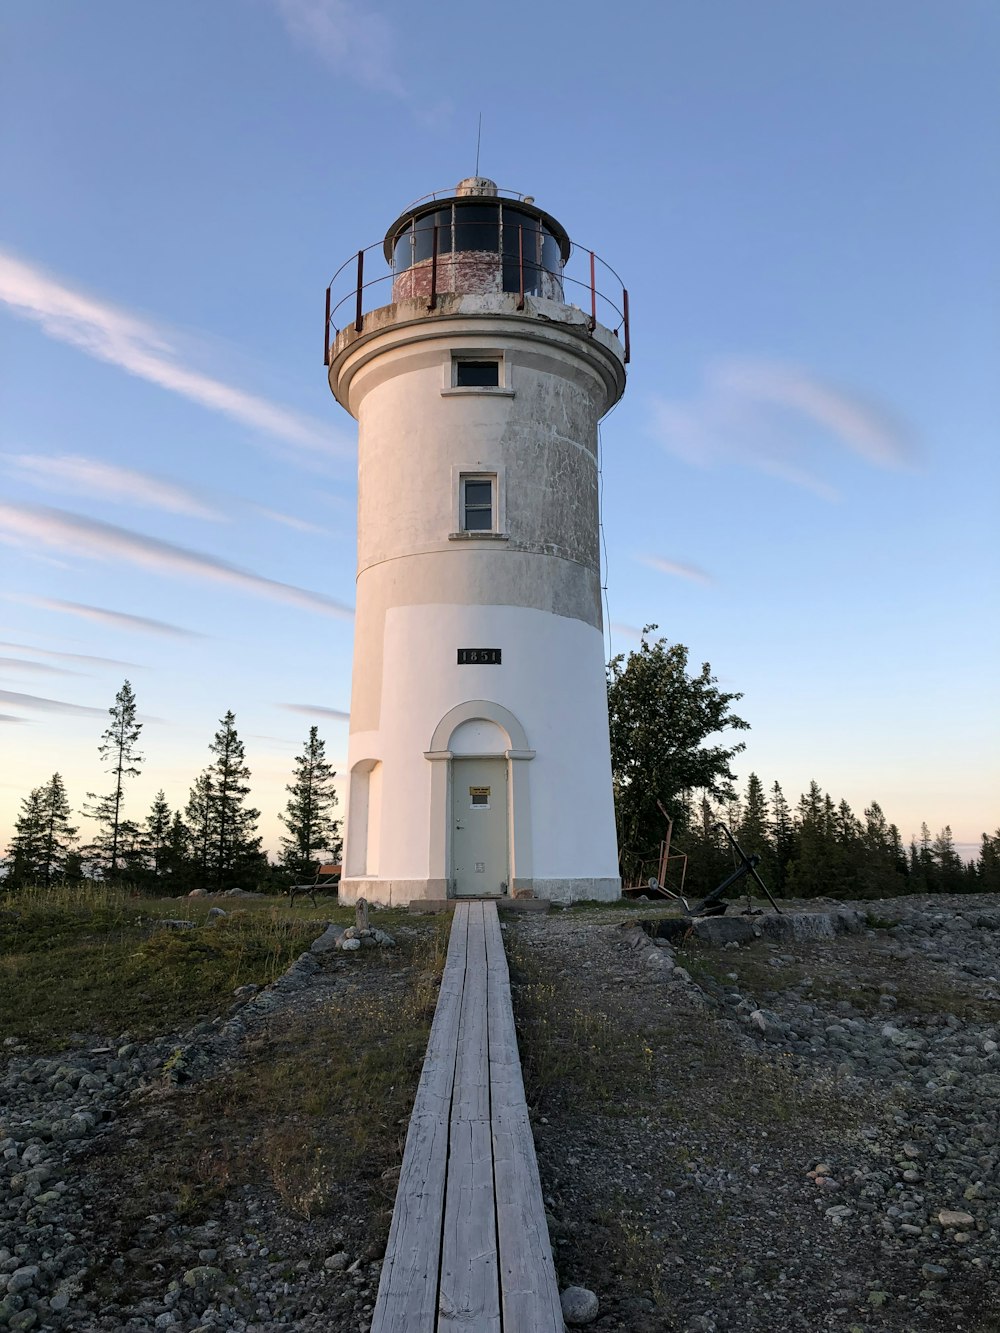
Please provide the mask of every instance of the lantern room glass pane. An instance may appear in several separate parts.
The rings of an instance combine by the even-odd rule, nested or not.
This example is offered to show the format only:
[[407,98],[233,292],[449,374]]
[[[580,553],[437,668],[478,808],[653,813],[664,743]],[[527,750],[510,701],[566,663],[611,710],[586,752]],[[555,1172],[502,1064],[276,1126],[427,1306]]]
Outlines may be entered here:
[[524,293],[534,295],[541,294],[540,270],[541,230],[539,221],[535,217],[509,206],[504,209],[504,229],[503,246],[504,262],[503,287],[505,291],[520,292],[523,269]]
[[438,231],[438,254],[451,251],[451,208],[446,208],[424,216],[416,220],[414,242],[414,263],[431,259],[433,251],[433,238],[435,227]]
[[396,274],[403,272],[412,266],[413,229],[411,224],[397,236],[393,248],[393,269]]
[[490,205],[478,205],[456,206],[455,213],[455,250],[459,252],[468,251],[486,251],[497,253],[499,249],[499,205],[495,203]]

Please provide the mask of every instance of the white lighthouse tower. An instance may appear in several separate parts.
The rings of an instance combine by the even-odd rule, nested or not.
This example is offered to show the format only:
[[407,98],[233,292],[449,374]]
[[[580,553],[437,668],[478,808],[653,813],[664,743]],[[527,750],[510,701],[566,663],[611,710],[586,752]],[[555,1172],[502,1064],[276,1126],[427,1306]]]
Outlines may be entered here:
[[562,225],[532,203],[479,176],[409,208],[389,229],[382,248],[391,268],[382,287],[361,252],[349,265],[351,292],[340,305],[336,278],[329,293],[326,343],[331,391],[359,423],[358,566],[343,897],[399,906],[417,900],[528,894],[557,901],[618,898],[620,889],[609,749],[599,557],[598,421],[624,392],[628,337],[626,293],[609,300],[597,292],[594,255],[584,250],[580,282],[572,288],[567,264],[574,249]]

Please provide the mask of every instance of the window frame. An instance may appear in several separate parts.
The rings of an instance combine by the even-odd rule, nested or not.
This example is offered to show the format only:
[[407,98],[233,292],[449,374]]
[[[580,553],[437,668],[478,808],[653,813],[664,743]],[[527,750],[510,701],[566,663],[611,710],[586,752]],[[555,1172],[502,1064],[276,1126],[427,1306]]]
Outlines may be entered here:
[[[456,466],[452,468],[453,530],[449,535],[450,540],[485,541],[507,540],[505,502],[504,471],[502,466],[478,465],[472,466]],[[466,526],[466,486],[468,482],[489,482],[491,486],[491,526],[484,529],[471,529]]]
[[[478,395],[508,397],[514,396],[510,381],[510,365],[505,349],[491,348],[453,348],[445,356],[442,395],[447,396],[457,396]],[[496,363],[498,379],[497,385],[459,385],[458,380],[458,368],[462,363]]]

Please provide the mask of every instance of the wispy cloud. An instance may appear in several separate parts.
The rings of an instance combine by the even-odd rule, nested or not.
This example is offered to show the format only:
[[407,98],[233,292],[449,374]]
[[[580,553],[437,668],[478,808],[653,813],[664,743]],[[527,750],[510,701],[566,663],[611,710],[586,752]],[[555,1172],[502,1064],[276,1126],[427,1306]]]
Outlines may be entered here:
[[349,720],[350,714],[344,711],[318,705],[283,703],[279,706],[289,711],[310,716],[318,716],[332,718],[338,720]]
[[257,505],[252,505],[251,509],[262,517],[271,521],[301,532],[321,535],[326,534],[331,530],[327,528],[292,515],[286,514]]
[[105,717],[108,709],[80,705],[33,695],[0,690],[0,702],[29,710],[49,713],[70,714]]
[[221,520],[224,516],[217,510],[212,508],[192,491],[162,478],[76,455],[49,456],[28,454],[11,454],[3,456],[6,464],[17,474],[41,488],[90,494],[102,498],[208,520]]
[[706,468],[739,463],[776,477],[830,500],[838,499],[838,491],[820,473],[821,448],[831,446],[852,452],[873,466],[895,470],[913,465],[916,451],[907,431],[884,410],[864,399],[861,395],[831,386],[798,367],[776,362],[731,360],[709,369],[701,396],[685,401],[654,397],[652,431],[667,452],[687,463]]
[[611,622],[610,629],[612,634],[637,641],[641,641],[642,633],[641,628],[624,622]]
[[166,332],[147,321],[108,302],[84,294],[67,283],[6,252],[0,251],[0,299],[18,314],[40,325],[50,337],[79,348],[88,354],[259,431],[305,449],[347,452],[333,429],[291,409],[242,390],[182,364]]
[[51,675],[74,676],[80,675],[81,673],[46,663],[4,656],[0,656],[0,670],[11,670],[15,672],[21,671],[30,674],[46,674]]
[[43,506],[17,506],[0,504],[0,534],[18,544],[39,543],[80,556],[101,560],[127,560],[159,573],[178,574],[225,584],[322,614],[351,619],[354,611],[343,603],[322,594],[261,576],[212,556],[83,516]]
[[[59,599],[26,596],[18,599],[47,610],[71,615],[118,630],[145,632],[173,637],[200,639],[206,637],[197,632],[156,619]],[[115,663],[115,659],[97,659],[127,666],[134,665],[129,663]]]
[[341,0],[273,0],[292,37],[319,56],[337,73],[350,75],[369,88],[402,99],[407,96],[407,90],[400,73],[395,32],[386,19],[367,5]]
[[670,560],[651,554],[641,554],[636,557],[640,563],[663,573],[707,585],[714,582],[711,576],[705,571],[696,566]]
[[96,655],[58,651],[15,642],[0,642],[0,650],[25,652],[62,661],[72,661],[90,665],[109,666],[131,669],[143,669],[140,664]]
[[[24,724],[26,719],[14,715],[4,714],[0,714],[0,724]],[[0,784],[7,788],[14,789],[12,784]]]

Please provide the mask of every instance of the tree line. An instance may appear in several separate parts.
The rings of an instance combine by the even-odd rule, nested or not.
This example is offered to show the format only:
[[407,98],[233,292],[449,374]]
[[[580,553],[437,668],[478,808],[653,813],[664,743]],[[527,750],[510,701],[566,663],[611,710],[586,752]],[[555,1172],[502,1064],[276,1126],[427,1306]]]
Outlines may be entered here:
[[313,876],[321,861],[340,861],[341,843],[333,769],[325,758],[325,744],[314,725],[295,764],[286,808],[278,817],[285,826],[276,866],[269,862],[256,829],[260,812],[248,804],[251,776],[232,710],[225,713],[209,746],[210,762],[194,781],[184,810],[172,810],[161,788],[144,820],[125,817],[127,783],[141,773],[144,757],[138,748],[142,728],[131,683],[126,679],[109,710],[111,722],[100,738],[97,753],[110,780],[105,793],[89,792],[81,812],[93,820],[97,830],[91,842],[81,846],[62,777],[58,772],[23,799],[5,861],[5,888],[87,878],[128,883],[152,891],[178,892],[195,886],[217,891],[232,887],[275,887]]
[[673,821],[668,886],[677,891],[683,869],[686,896],[705,896],[734,870],[733,850],[718,825],[726,822],[746,854],[760,856],[758,871],[775,897],[871,898],[920,893],[1000,892],[1000,830],[983,835],[979,859],[967,864],[958,856],[949,825],[933,837],[924,822],[919,838],[904,846],[899,830],[874,799],[859,818],[845,800],[836,801],[814,781],[792,806],[776,780],[767,792],[756,773],[749,776],[744,793],[738,795],[731,763],[745,747],[741,741],[720,742],[722,734],[747,730],[749,724],[731,710],[743,695],[720,690],[707,662],[696,672],[688,671],[688,649],[653,636],[658,626],[646,625],[639,649],[615,657],[608,666],[609,719],[617,828],[624,884],[642,884],[658,872],[659,848],[667,833],[667,814]]
[[[647,625],[637,651],[615,657],[608,665],[608,705],[616,819],[623,883],[639,885],[658,872],[658,852],[672,818],[669,886],[677,889],[683,864],[686,896],[704,896],[733,871],[732,849],[718,825],[725,822],[747,854],[760,857],[759,872],[774,896],[873,898],[915,893],[1000,892],[1000,830],[983,834],[979,858],[967,864],[958,855],[948,825],[933,837],[926,824],[908,846],[874,799],[858,817],[844,800],[836,801],[814,781],[792,806],[776,780],[767,791],[755,773],[739,795],[731,765],[745,744],[721,739],[750,725],[731,710],[742,694],[720,690],[708,662],[690,672],[688,649],[653,636],[657,626]],[[276,865],[269,863],[256,828],[260,812],[249,806],[250,774],[231,710],[224,715],[209,748],[210,762],[193,783],[185,808],[172,811],[161,789],[144,821],[125,817],[126,786],[142,769],[135,696],[127,679],[116,696],[97,751],[110,781],[104,793],[88,793],[82,812],[96,822],[94,840],[81,847],[60,773],[24,798],[5,861],[5,888],[84,878],[125,881],[151,891],[278,886],[312,877],[320,861],[340,861],[341,839],[332,769],[315,725],[295,761]]]

